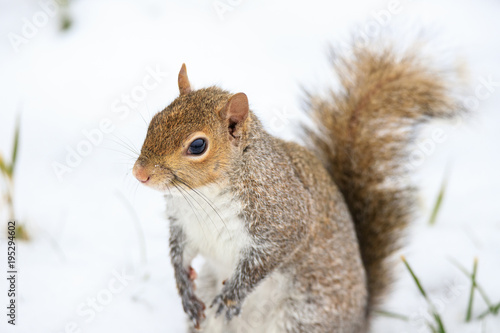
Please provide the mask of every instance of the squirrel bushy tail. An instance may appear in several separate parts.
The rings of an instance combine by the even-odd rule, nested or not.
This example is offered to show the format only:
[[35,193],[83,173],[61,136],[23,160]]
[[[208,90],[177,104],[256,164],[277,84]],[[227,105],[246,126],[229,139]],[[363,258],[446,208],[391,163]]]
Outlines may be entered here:
[[411,218],[415,202],[415,190],[407,180],[410,168],[410,143],[414,140],[419,124],[434,118],[448,118],[457,114],[460,110],[454,98],[445,73],[433,70],[415,50],[402,55],[390,48],[376,50],[372,47],[357,49],[348,57],[336,58],[333,63],[341,85],[340,90],[325,97],[308,96],[308,110],[318,129],[305,128],[310,145],[324,164],[343,194],[355,224],[363,261],[368,276],[369,310],[377,306],[391,281],[391,270],[387,258],[398,249],[403,231]]

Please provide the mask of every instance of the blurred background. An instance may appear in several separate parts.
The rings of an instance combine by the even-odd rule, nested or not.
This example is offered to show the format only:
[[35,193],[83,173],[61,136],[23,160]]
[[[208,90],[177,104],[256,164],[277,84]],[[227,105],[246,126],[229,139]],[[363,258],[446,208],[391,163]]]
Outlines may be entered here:
[[[0,332],[184,332],[185,323],[168,256],[166,208],[161,194],[140,186],[130,172],[145,135],[148,121],[178,95],[177,74],[184,61],[194,88],[216,84],[233,92],[244,91],[249,97],[251,106],[272,134],[298,141],[295,128],[301,118],[302,88],[321,94],[335,84],[327,56],[330,45],[346,47],[352,35],[384,39],[384,33],[403,44],[423,34],[432,39],[427,53],[434,54],[446,68],[457,67],[467,87],[460,100],[474,113],[466,122],[438,123],[429,127],[413,149],[414,182],[420,186],[419,216],[409,232],[402,252],[429,296],[425,300],[399,256],[394,261],[399,276],[393,292],[373,322],[372,332],[429,332],[438,325],[432,313],[438,313],[446,332],[500,332],[500,175],[500,113],[500,20],[500,2],[492,0],[464,1],[359,0],[350,2],[210,0],[188,1],[130,0],[0,0],[0,150],[1,158],[0,249]],[[7,221],[14,216],[17,224],[17,317],[15,327],[7,323],[7,228]],[[432,139],[434,131],[444,133],[438,141]],[[475,281],[471,276],[475,259],[477,263]]]

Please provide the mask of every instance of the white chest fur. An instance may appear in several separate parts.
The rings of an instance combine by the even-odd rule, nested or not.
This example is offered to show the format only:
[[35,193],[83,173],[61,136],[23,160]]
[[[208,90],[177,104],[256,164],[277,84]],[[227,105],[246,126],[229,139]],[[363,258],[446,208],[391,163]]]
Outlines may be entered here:
[[[186,252],[193,257],[199,253],[207,260],[218,266],[220,273],[229,274],[236,265],[241,250],[249,245],[251,240],[243,221],[239,216],[241,212],[241,203],[232,196],[229,192],[225,191],[218,185],[211,185],[191,191],[184,191],[172,190],[172,194],[167,197],[167,213],[176,218],[175,223],[182,228],[186,236]],[[185,258],[189,261],[193,258]]]
[[[242,207],[241,203],[228,193],[222,191],[220,187],[214,185],[188,192],[172,190],[172,195],[167,196],[167,213],[175,218],[174,223],[183,229],[186,239],[184,253],[187,266],[196,254],[201,254],[209,265],[204,266],[197,281],[198,287],[198,296],[208,305],[220,291],[222,281],[231,277],[239,258],[240,251],[246,247],[254,245],[243,221],[240,217]],[[266,278],[247,298],[241,315],[233,319],[229,324],[225,322],[224,316],[215,317],[215,309],[207,309],[204,332],[226,332],[237,333],[284,332],[283,320],[284,316],[283,300],[291,294],[285,289],[288,284],[285,278],[280,274],[274,273]],[[213,285],[212,277],[216,278],[217,282]]]

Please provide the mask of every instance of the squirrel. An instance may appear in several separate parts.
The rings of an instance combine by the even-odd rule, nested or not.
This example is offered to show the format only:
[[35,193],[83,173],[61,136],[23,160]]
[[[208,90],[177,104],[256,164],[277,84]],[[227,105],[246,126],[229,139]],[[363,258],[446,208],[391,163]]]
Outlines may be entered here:
[[[415,49],[402,55],[390,47],[377,48],[372,45],[354,49],[350,56],[338,56],[332,61],[342,88],[325,96],[308,95],[307,112],[315,127],[302,125],[306,145],[302,146],[270,135],[250,108],[248,98],[244,93],[231,93],[216,86],[195,90],[191,88],[184,63],[178,75],[179,96],[167,107],[152,118],[139,156],[133,167],[133,174],[142,184],[165,193],[169,223],[169,248],[177,287],[188,322],[188,332],[231,333],[270,332],[325,332],[360,333],[368,331],[373,312],[384,298],[393,279],[389,258],[400,246],[402,234],[413,215],[416,190],[408,180],[409,169],[405,168],[411,143],[418,133],[419,125],[433,119],[454,117],[460,110],[451,91],[451,85],[441,73],[425,62]],[[205,258],[205,264],[199,273],[190,266],[197,254]]]

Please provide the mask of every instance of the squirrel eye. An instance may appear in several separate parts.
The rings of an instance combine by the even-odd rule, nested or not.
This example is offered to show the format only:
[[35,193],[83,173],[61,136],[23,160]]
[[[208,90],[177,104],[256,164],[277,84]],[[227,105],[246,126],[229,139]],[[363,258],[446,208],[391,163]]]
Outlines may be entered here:
[[194,155],[199,155],[203,153],[206,149],[206,142],[204,139],[200,138],[198,138],[191,143],[188,150],[188,153]]

